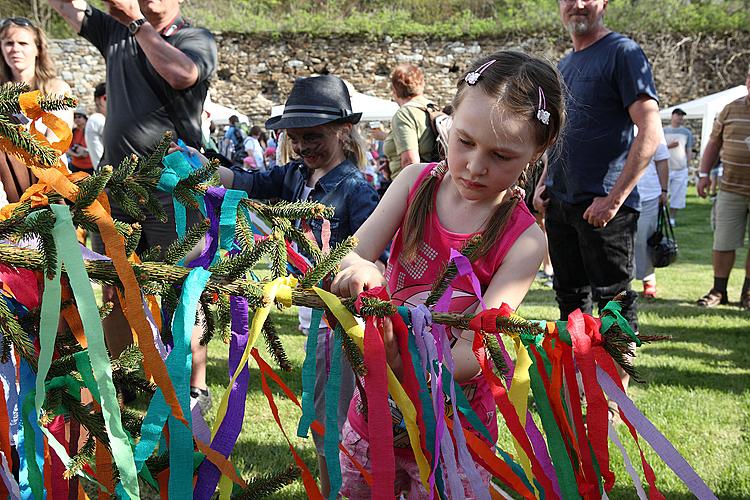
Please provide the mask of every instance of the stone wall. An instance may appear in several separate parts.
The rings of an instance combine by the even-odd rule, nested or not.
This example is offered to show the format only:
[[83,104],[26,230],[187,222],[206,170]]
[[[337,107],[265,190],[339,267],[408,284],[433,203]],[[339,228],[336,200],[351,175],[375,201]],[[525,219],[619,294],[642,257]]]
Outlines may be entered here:
[[[391,69],[400,62],[413,62],[426,72],[427,88],[425,93],[444,105],[450,100],[456,80],[476,57],[498,49],[513,48],[533,52],[556,62],[570,47],[570,39],[562,33],[541,36],[515,35],[464,41],[411,38],[392,39],[388,36],[370,39],[339,37],[314,38],[309,36],[275,38],[221,33],[216,35],[219,48],[219,66],[211,88],[211,95],[215,102],[233,107],[250,116],[255,122],[261,123],[268,117],[272,103],[283,103],[296,77],[320,73],[336,74],[350,81],[357,90],[385,98],[390,98],[389,77]],[[723,35],[698,35],[682,36],[678,34],[634,35],[652,62],[662,105],[670,105],[743,83],[745,72],[750,62],[750,32]],[[96,50],[82,39],[53,40],[50,45],[62,77],[69,83],[85,105],[92,106],[93,87],[104,78],[104,62]]]

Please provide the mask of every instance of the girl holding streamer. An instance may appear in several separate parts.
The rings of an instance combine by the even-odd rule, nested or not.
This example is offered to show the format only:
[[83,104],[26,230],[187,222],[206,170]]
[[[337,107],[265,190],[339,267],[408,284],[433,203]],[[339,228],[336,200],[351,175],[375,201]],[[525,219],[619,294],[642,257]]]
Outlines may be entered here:
[[[353,234],[372,213],[379,200],[377,193],[359,172],[366,162],[364,145],[354,126],[360,119],[362,113],[353,113],[348,90],[343,80],[331,75],[297,79],[287,100],[283,114],[266,121],[266,129],[283,130],[293,152],[299,159],[261,173],[235,169],[219,168],[224,187],[244,190],[253,198],[293,201],[314,201],[336,208],[329,228],[326,222],[316,219],[308,222],[319,247],[333,246]],[[318,328],[310,325],[310,309],[300,313],[301,326],[312,335],[317,335],[315,384],[314,399],[316,418],[321,423],[325,422],[326,347],[326,336],[331,334],[328,328]],[[338,417],[338,430],[342,429],[355,385],[353,371],[346,361],[342,373]],[[328,497],[328,473],[324,456],[324,444],[322,436],[312,433],[318,454],[322,491]]]
[[[342,261],[341,270],[332,283],[332,292],[342,296],[356,296],[364,291],[386,285],[396,305],[416,306],[424,302],[453,250],[460,250],[472,236],[481,235],[481,242],[473,257],[473,270],[479,280],[485,306],[493,309],[505,303],[516,309],[533,281],[544,254],[545,240],[515,185],[548,148],[554,146],[565,120],[562,78],[548,61],[519,52],[501,51],[477,61],[458,84],[446,163],[412,165],[404,169],[388,190],[374,213],[355,234],[360,244]],[[481,419],[494,443],[497,438],[497,420],[493,398],[472,350],[473,332],[454,330],[449,333],[455,367],[454,374],[476,415]],[[395,455],[395,494],[406,493],[410,499],[429,496],[420,478],[417,463],[399,419],[399,409],[391,402]],[[361,397],[358,391],[351,402],[342,443],[360,464],[370,465],[370,436]],[[468,276],[461,276],[452,282],[453,290],[448,311],[466,313],[481,310]],[[343,482],[341,494],[350,498],[370,498],[370,489],[350,458],[341,454]],[[394,332],[386,320],[383,330],[386,358],[396,377],[401,377],[403,366]],[[477,466],[483,484],[471,484],[470,477],[477,477],[458,467],[465,496],[474,497],[472,490],[489,488],[489,473]],[[385,277],[373,262],[394,237]],[[463,496],[448,489],[448,498]],[[462,426],[470,427],[461,415]]]

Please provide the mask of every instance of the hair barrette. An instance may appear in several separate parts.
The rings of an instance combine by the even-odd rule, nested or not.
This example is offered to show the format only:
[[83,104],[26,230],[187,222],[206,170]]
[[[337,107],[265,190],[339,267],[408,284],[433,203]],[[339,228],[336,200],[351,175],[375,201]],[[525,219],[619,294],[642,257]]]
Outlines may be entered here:
[[464,79],[467,84],[471,85],[475,85],[483,72],[497,60],[493,59],[488,61],[479,67],[475,70],[470,72],[466,75]]
[[538,108],[536,115],[537,119],[545,125],[549,125],[550,112],[546,110],[546,99],[543,91],[540,85],[538,88],[539,95],[539,99]]

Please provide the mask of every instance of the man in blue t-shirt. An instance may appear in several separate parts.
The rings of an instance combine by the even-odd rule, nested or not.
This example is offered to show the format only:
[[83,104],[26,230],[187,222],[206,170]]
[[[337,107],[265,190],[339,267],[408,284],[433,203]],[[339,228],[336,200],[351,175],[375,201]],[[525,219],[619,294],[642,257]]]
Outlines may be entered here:
[[[573,41],[573,50],[560,61],[559,68],[569,89],[567,104],[568,121],[559,148],[539,182],[535,196],[535,206],[545,211],[550,254],[554,270],[554,286],[562,320],[577,308],[590,314],[594,300],[601,308],[621,291],[629,290],[634,274],[634,240],[640,203],[635,185],[658,146],[661,125],[655,88],[649,62],[640,47],[630,39],[605,27],[603,22],[608,0],[560,0],[560,15]],[[636,331],[637,325],[635,299],[629,294],[622,304],[622,313]],[[639,134],[634,139],[633,124],[638,126]]]

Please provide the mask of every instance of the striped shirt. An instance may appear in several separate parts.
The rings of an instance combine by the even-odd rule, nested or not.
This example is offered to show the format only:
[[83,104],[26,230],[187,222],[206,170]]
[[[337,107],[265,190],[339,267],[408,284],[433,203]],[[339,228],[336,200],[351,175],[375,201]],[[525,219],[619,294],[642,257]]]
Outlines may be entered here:
[[746,96],[732,102],[725,107],[716,119],[711,135],[711,140],[717,140],[721,146],[721,157],[724,167],[721,189],[743,195],[750,196],[750,96]]

